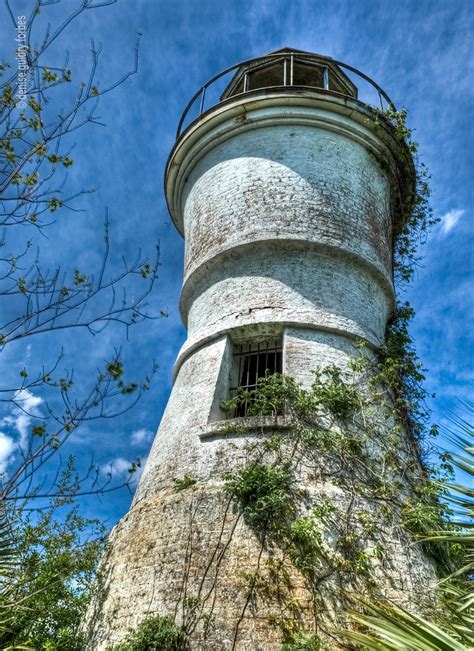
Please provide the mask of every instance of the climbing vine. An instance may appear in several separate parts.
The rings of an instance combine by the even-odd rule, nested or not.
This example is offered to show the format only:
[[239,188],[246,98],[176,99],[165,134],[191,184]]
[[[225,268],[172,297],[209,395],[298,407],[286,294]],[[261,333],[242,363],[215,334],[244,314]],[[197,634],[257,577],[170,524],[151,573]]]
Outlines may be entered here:
[[[250,462],[225,477],[227,491],[238,504],[243,518],[267,550],[267,559],[253,572],[242,573],[248,587],[249,600],[261,599],[265,604],[279,604],[272,621],[281,629],[285,649],[314,648],[321,632],[326,639],[330,632],[325,620],[328,608],[322,597],[325,583],[336,589],[336,602],[344,604],[346,590],[369,595],[377,585],[377,573],[386,558],[394,555],[394,540],[415,539],[436,529],[446,530],[449,509],[440,499],[439,483],[432,480],[423,464],[412,453],[413,440],[399,419],[398,397],[395,392],[389,404],[384,362],[362,354],[345,373],[336,365],[316,370],[311,388],[306,390],[291,378],[276,373],[260,379],[255,390],[243,391],[224,406],[231,411],[240,399],[247,404],[250,415],[278,417],[282,412],[291,417],[291,426],[285,433],[271,436],[253,447]],[[426,549],[447,570],[451,567],[458,551],[456,544],[432,545],[425,543]],[[294,583],[300,580],[306,592],[306,605],[295,603],[293,595]],[[301,630],[298,623],[308,619],[308,608],[313,609],[314,631]],[[307,487],[318,483],[317,493],[310,494]],[[446,462],[442,468],[446,477],[452,471]],[[301,646],[303,638],[309,646]]]
[[404,108],[399,111],[391,106],[384,111],[373,109],[375,128],[379,129],[382,122],[389,127],[390,132],[400,146],[400,155],[403,159],[403,151],[413,164],[413,178],[402,179],[400,188],[394,190],[399,203],[395,214],[395,230],[393,244],[393,259],[395,280],[398,286],[411,281],[419,259],[417,253],[419,246],[425,242],[430,230],[439,220],[434,216],[430,203],[431,192],[429,183],[430,175],[425,165],[419,160],[418,151],[418,144],[413,138],[413,131],[407,127],[407,110]]

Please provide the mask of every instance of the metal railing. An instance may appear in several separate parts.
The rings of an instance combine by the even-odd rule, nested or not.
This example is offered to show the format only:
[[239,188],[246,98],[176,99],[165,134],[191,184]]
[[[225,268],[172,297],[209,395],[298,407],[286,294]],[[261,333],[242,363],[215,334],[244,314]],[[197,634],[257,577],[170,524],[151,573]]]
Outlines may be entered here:
[[[372,92],[369,101],[359,100],[370,106],[375,106],[373,99],[374,92],[381,110],[390,107],[394,107],[393,103],[384,90],[374,81],[356,68],[345,63],[328,57],[295,51],[283,52],[278,52],[243,61],[227,68],[211,78],[195,93],[187,105],[181,117],[177,128],[176,139],[181,135],[185,122],[193,107],[199,106],[197,115],[189,121],[186,127],[197,119],[205,112],[222,101],[221,96],[223,89],[219,87],[218,82],[223,81],[226,76],[244,66],[261,63],[267,63],[273,59],[286,59],[290,61],[290,69],[293,70],[293,60],[295,56],[306,61],[311,61],[324,68],[323,76],[324,82],[322,87],[316,87],[321,91],[354,99],[353,96],[329,89],[330,83],[331,65],[347,71],[346,75],[352,81],[349,74],[355,75],[359,84],[361,79],[372,88]],[[294,86],[292,75],[287,76],[285,64],[281,84],[274,84],[265,88],[260,88],[257,90],[265,90],[276,88]],[[244,92],[232,94],[232,98],[238,97],[250,92],[244,81]],[[212,98],[209,103],[209,97],[213,89]],[[358,86],[359,96],[362,89]],[[228,79],[225,85],[228,86]],[[328,63],[324,67],[324,62]]]

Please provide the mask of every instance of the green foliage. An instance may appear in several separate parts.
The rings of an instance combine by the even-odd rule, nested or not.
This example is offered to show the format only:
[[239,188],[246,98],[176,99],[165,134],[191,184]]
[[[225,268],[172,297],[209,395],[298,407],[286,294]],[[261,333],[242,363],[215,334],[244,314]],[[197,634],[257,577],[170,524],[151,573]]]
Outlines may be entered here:
[[293,509],[293,479],[289,463],[280,461],[270,466],[255,460],[242,468],[234,474],[226,477],[226,490],[233,495],[239,504],[246,522],[261,534],[271,529],[276,531],[291,514]]
[[297,632],[291,636],[290,640],[284,642],[282,646],[282,651],[320,651],[321,647],[321,642],[319,638],[316,634],[302,631]]
[[175,485],[175,489],[178,491],[184,490],[193,486],[197,483],[197,480],[190,475],[191,474],[186,473],[182,478],[174,478],[173,481]]
[[271,374],[267,371],[266,375],[257,380],[257,386],[250,390],[240,390],[237,396],[223,403],[222,408],[227,414],[233,414],[238,406],[247,404],[247,416],[276,416],[285,413],[293,413],[303,416],[315,411],[326,410],[336,418],[345,419],[360,406],[362,396],[350,382],[348,374],[343,373],[340,368],[334,365],[330,365],[323,369],[317,369],[313,371],[314,377],[310,392],[303,391],[293,378],[279,373]]
[[421,443],[426,430],[426,426],[429,415],[426,408],[427,393],[422,384],[425,378],[423,368],[417,357],[412,338],[409,333],[409,324],[414,315],[414,311],[408,303],[399,306],[388,324],[384,343],[377,349],[378,361],[377,368],[371,379],[372,387],[376,390],[378,385],[387,392],[391,392],[394,407],[399,418],[417,441]]
[[185,651],[187,648],[185,631],[176,624],[171,616],[156,615],[148,618],[141,622],[135,631],[131,631],[122,643],[113,647],[113,651]]
[[[17,599],[12,580],[17,571],[19,558],[18,549],[10,521],[4,504],[0,504],[0,644],[3,636],[10,632],[10,623],[12,616],[21,605]],[[6,651],[17,649],[29,649],[33,648],[22,639],[12,646],[9,645],[1,647]]]
[[258,378],[256,388],[252,390],[246,390],[240,389],[237,395],[233,398],[223,403],[222,407],[225,413],[232,415],[236,410],[238,406],[247,404],[247,416],[276,416],[282,414],[288,401],[294,399],[298,392],[298,387],[292,378],[283,375],[279,373],[271,374],[267,371],[265,377]]
[[122,361],[119,359],[115,359],[106,365],[106,371],[114,381],[118,379],[123,375],[124,370]]
[[[0,631],[0,648],[14,647],[27,641],[33,648],[51,651],[80,651],[84,642],[78,634],[78,626],[87,606],[99,558],[103,550],[105,542],[105,528],[99,521],[82,518],[74,508],[62,516],[51,509],[38,513],[19,514],[16,522],[15,533],[18,562],[10,587],[11,596],[17,605],[8,622],[7,629]],[[5,598],[0,594],[0,613],[5,604]]]
[[[419,244],[425,241],[430,229],[439,220],[433,216],[430,201],[429,175],[425,166],[417,161],[418,144],[412,139],[412,132],[407,126],[407,109],[396,111],[393,106],[385,111],[376,111],[381,120],[385,120],[392,128],[392,132],[400,144],[405,147],[414,159],[415,171],[415,186],[402,205],[400,219],[396,229],[394,245],[394,267],[397,280],[401,283],[409,282],[412,278],[418,261],[416,254]],[[404,187],[406,191],[407,182]]]
[[318,571],[319,561],[323,554],[322,545],[322,531],[319,520],[313,513],[313,515],[300,518],[293,521],[290,526],[288,533],[288,537],[290,542],[289,553],[295,567],[307,576],[311,576]]
[[410,531],[419,535],[424,535],[438,525],[443,521],[440,512],[440,505],[433,503],[427,503],[411,498],[405,504],[402,510],[401,515],[403,525]]
[[[53,196],[48,202],[48,205],[50,212],[54,213],[55,212],[60,208],[63,206],[63,201],[57,197]],[[80,284],[76,282],[75,282],[75,284]]]
[[[0,348],[20,339],[74,327],[95,336],[109,324],[121,324],[128,333],[129,327],[149,317],[144,302],[156,279],[159,251],[152,262],[139,254],[130,265],[124,258],[121,270],[115,272],[107,216],[105,220],[103,257],[97,269],[73,269],[72,261],[65,258],[43,268],[37,235],[46,235],[45,229],[53,229],[48,238],[54,249],[54,223],[67,211],[82,212],[74,201],[93,190],[75,187],[72,193],[67,192],[68,172],[72,165],[70,133],[96,120],[94,113],[103,97],[138,71],[138,39],[132,69],[98,88],[97,73],[101,48],[91,44],[91,60],[86,83],[66,87],[71,80],[66,41],[63,58],[60,36],[82,14],[108,3],[81,2],[79,7],[60,0],[49,2],[38,0],[26,20],[25,43],[17,50],[18,64],[23,59],[29,70],[27,84],[23,65],[13,65],[7,80],[3,74],[10,64],[0,64],[0,169],[2,270],[0,292],[7,303],[9,295],[18,298],[1,325]],[[65,477],[61,477],[62,462],[55,454],[81,424],[122,414],[135,404],[150,384],[151,377],[146,377],[142,385],[126,381],[119,353],[93,374],[90,386],[70,370],[61,375],[63,351],[53,360],[49,344],[45,359],[39,345],[28,369],[19,367],[19,381],[1,384],[2,402],[7,411],[27,413],[28,433],[21,437],[21,445],[8,459],[8,472],[3,472],[0,484],[0,505],[15,527],[14,545],[17,556],[14,575],[5,577],[6,551],[11,542],[6,538],[0,519],[0,583],[0,627],[0,649],[17,648],[25,642],[37,649],[72,651],[82,645],[77,635],[78,622],[86,606],[97,561],[104,544],[104,529],[98,522],[82,518],[70,502],[79,494],[102,494],[128,485],[130,481],[108,477],[95,465],[83,469],[82,478],[69,468]],[[18,28],[22,18],[9,9],[4,16],[12,31]],[[21,395],[38,398],[42,410],[28,410]],[[133,474],[141,464],[137,458],[130,464],[129,473]],[[9,611],[8,626],[2,627],[2,612]],[[36,14],[50,12],[54,14],[37,21]]]
[[341,369],[333,365],[331,365],[322,370],[318,369],[313,372],[315,379],[311,388],[312,399],[319,405],[326,409],[335,417],[339,419],[345,420],[359,408],[362,397],[355,387],[348,382],[348,378],[343,373]]

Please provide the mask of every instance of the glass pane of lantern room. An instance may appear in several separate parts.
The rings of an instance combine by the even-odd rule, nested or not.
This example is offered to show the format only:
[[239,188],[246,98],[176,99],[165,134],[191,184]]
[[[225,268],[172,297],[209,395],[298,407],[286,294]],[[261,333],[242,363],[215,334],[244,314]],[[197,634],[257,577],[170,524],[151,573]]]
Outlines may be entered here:
[[329,88],[330,90],[345,94],[349,94],[349,91],[336,79],[334,74],[332,74],[330,70],[329,73]]
[[232,90],[231,96],[233,96],[244,92],[244,79],[242,79],[238,84],[233,91]]
[[249,90],[278,86],[284,86],[284,62],[282,60],[272,64],[266,65],[258,68],[248,73],[249,85]]
[[300,86],[307,86],[319,88],[324,88],[323,68],[320,66],[308,64],[295,60],[293,72],[293,84]]

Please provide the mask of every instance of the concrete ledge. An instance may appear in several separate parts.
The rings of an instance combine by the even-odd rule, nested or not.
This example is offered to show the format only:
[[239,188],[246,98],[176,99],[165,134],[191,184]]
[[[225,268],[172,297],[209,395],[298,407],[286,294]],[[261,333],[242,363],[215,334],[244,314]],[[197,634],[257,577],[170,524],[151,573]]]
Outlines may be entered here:
[[254,433],[256,434],[273,430],[282,430],[289,429],[294,424],[294,420],[289,415],[280,415],[278,416],[254,416],[235,418],[212,422],[203,427],[199,435],[200,439],[204,440],[217,437],[220,438],[231,438]]

